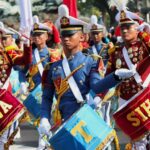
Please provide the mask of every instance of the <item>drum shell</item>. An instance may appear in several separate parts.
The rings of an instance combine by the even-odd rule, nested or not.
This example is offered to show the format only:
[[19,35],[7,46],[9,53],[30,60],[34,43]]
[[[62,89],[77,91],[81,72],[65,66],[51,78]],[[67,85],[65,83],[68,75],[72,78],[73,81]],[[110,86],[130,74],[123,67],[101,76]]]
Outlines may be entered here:
[[86,104],[80,109],[80,110],[73,114],[73,116],[68,120],[57,130],[53,136],[49,141],[49,142],[54,149],[57,150],[78,150],[76,149],[83,150],[93,150],[99,147],[104,147],[109,140],[109,139],[111,136],[110,135],[113,129],[108,126],[104,121],[91,107]]
[[41,111],[40,113],[41,108],[42,96],[42,91],[41,84],[40,84],[33,90],[32,90],[28,96],[23,102],[24,105],[27,109],[33,116],[36,120],[37,119],[40,117]]

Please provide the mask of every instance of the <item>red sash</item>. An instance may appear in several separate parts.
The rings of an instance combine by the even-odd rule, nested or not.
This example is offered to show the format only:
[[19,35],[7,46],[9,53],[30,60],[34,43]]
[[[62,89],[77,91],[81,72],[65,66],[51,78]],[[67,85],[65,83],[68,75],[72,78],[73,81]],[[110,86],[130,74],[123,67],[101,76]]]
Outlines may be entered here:
[[24,106],[8,91],[0,89],[0,135],[15,121],[19,119],[24,112],[25,110],[24,111]]
[[120,110],[116,112],[113,116],[117,124],[122,130],[125,134],[126,134],[133,140],[135,140],[139,138],[145,134],[146,133],[150,131],[150,84],[144,91],[135,98],[124,107]]

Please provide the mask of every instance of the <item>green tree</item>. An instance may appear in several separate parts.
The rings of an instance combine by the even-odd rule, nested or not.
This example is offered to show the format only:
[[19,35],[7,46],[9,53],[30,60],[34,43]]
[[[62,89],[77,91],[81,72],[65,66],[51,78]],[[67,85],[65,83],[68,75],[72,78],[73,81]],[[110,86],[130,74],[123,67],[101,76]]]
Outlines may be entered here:
[[[110,8],[108,4],[108,1],[110,0],[86,0],[86,2],[84,3],[80,2],[83,0],[78,0],[78,8],[81,14],[81,15],[85,16],[89,16],[88,17],[92,15],[92,13],[96,14],[98,17],[98,13],[96,12],[101,12],[103,17],[104,22],[107,23],[108,26],[113,26],[117,25],[117,23],[115,19],[115,17],[118,11],[115,7]],[[129,0],[129,2],[127,6],[131,11],[136,12],[141,11],[138,9],[139,5],[138,6],[140,0]],[[94,9],[94,13],[93,11]]]
[[112,25],[115,25],[116,24],[115,17],[116,13],[118,12],[116,8],[115,7],[112,9],[110,9],[108,4],[108,0],[88,0],[84,3],[83,3],[80,1],[78,1],[78,8],[81,14],[81,15],[86,16],[92,16],[90,15],[94,14],[98,16],[102,15],[103,19],[106,25],[107,24],[108,26]]

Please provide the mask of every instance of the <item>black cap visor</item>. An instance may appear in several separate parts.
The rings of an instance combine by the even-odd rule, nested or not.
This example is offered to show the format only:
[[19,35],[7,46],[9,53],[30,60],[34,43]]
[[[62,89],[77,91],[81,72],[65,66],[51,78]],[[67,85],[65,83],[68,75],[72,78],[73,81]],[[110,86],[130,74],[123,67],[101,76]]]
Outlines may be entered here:
[[71,36],[78,32],[78,31],[82,31],[80,30],[63,30],[62,32],[61,30],[61,35],[62,37]]
[[47,32],[32,32],[32,36],[39,36]]

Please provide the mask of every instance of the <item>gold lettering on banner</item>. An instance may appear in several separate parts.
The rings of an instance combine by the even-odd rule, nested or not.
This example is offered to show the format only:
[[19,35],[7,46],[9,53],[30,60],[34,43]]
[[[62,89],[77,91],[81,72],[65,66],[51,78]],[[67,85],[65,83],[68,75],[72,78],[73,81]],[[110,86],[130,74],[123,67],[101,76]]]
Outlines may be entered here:
[[12,108],[12,105],[6,103],[2,101],[0,101],[0,106],[5,114]]
[[71,131],[71,134],[74,136],[76,136],[77,133],[81,134],[84,139],[86,142],[87,143],[89,143],[92,139],[93,137],[90,135],[89,135],[84,131],[83,126],[87,126],[86,125],[83,121],[81,121],[77,124],[76,125]]
[[3,115],[0,111],[0,119],[3,118]]
[[127,120],[133,122],[132,125],[132,126],[136,126],[135,127],[140,125],[140,120],[137,118],[136,117],[134,112],[133,111],[127,115]]
[[[139,107],[134,110],[140,117],[141,117],[143,122],[145,122],[148,118],[148,117],[144,115],[140,108],[141,107]],[[141,105],[140,104],[140,106],[141,106]]]
[[140,106],[136,108],[131,112],[127,114],[127,120],[131,122],[132,122],[132,126],[136,126],[135,127],[139,126],[141,122],[144,122],[148,120],[149,118],[150,120],[150,99],[147,99],[147,100],[143,102]]
[[148,99],[144,102],[146,103],[141,104],[141,106],[147,113],[149,118],[150,116],[150,100]]

